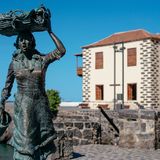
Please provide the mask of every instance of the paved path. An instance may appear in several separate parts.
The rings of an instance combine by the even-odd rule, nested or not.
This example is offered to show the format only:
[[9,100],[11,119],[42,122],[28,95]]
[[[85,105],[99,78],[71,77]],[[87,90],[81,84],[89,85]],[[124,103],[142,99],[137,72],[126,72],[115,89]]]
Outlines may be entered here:
[[117,146],[105,145],[85,145],[81,146],[78,146],[74,147],[74,151],[73,158],[75,160],[160,160],[160,150],[146,150],[121,148]]

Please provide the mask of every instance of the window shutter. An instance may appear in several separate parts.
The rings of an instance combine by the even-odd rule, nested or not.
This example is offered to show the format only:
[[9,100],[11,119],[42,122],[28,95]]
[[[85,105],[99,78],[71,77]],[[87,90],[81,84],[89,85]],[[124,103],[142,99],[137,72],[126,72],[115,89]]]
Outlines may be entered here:
[[103,52],[98,52],[96,53],[95,54],[95,69],[103,69]]
[[103,100],[103,85],[96,85],[96,100]]
[[136,100],[137,98],[137,84],[135,83],[131,84],[129,84],[127,85],[128,91],[128,100]]
[[132,100],[132,88],[130,84],[128,84],[128,100]]
[[136,48],[129,48],[127,51],[127,58],[128,66],[136,66],[137,61],[137,57]]

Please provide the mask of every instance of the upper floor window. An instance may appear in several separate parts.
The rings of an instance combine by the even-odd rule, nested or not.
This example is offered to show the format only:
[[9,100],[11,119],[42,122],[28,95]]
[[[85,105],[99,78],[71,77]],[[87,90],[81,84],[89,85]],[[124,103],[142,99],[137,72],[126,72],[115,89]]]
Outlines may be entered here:
[[103,69],[103,52],[96,52],[95,55],[95,69]]
[[127,49],[127,62],[128,66],[136,66],[137,64],[137,53],[136,48],[131,48]]

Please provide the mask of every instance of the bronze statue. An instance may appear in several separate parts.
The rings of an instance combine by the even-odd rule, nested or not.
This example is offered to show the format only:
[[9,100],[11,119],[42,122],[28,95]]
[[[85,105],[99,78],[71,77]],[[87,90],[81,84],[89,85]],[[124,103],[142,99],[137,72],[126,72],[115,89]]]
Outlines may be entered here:
[[36,43],[33,35],[30,30],[24,30],[19,33],[16,41],[15,46],[17,50],[14,52],[12,60],[9,67],[8,72],[6,83],[1,95],[0,114],[3,115],[5,107],[5,103],[9,96],[13,85],[14,79],[16,79],[17,85],[17,93],[15,94],[14,111],[14,122],[15,126],[12,140],[12,144],[14,148],[14,160],[43,160],[48,158],[46,157],[55,151],[53,140],[57,137],[54,128],[52,121],[52,116],[49,108],[49,104],[48,99],[46,95],[45,88],[45,77],[46,71],[49,65],[56,60],[58,60],[64,55],[66,51],[64,46],[62,43],[52,31],[50,23],[48,23],[47,29],[50,36],[56,46],[55,50],[46,55],[41,54],[40,52],[35,49]]

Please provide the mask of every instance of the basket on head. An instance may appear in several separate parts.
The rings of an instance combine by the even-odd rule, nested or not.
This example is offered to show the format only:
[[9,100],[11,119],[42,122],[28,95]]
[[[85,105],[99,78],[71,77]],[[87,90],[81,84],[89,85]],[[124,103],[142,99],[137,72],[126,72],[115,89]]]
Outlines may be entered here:
[[7,36],[11,36],[16,35],[24,30],[29,30],[32,32],[36,32],[43,31],[47,30],[48,24],[49,22],[50,24],[50,17],[51,17],[49,9],[47,9],[43,6],[42,6],[37,9],[34,9],[29,12],[25,12],[21,10],[19,10],[11,11],[5,14],[0,14],[0,34]]

